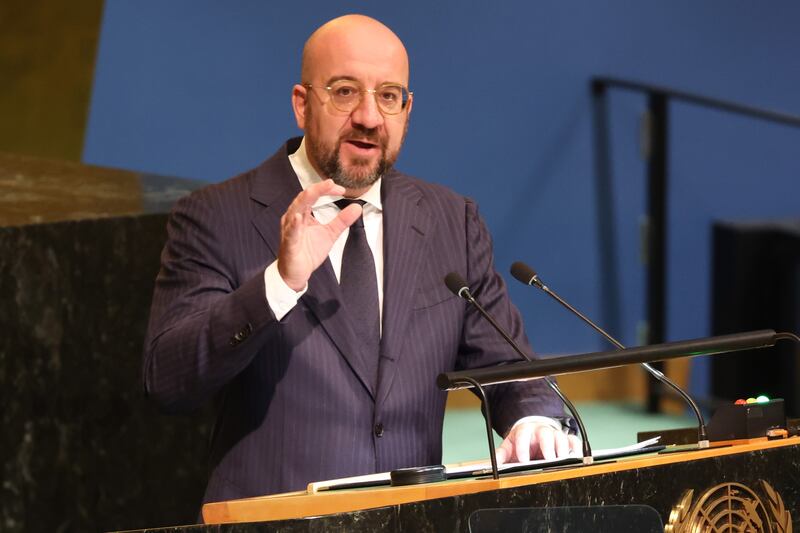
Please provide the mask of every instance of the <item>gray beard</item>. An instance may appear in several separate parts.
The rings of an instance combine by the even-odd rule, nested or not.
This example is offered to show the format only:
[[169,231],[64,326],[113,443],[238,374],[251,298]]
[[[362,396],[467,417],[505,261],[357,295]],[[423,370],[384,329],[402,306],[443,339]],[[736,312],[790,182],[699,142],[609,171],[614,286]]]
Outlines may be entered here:
[[337,184],[348,189],[356,189],[365,188],[370,186],[392,167],[392,163],[387,160],[384,152],[374,169],[370,172],[366,161],[355,160],[353,166],[357,168],[348,171],[342,166],[339,155],[339,147],[338,143],[336,149],[327,153],[319,147],[315,146],[313,151],[321,155],[321,159],[318,163],[324,175],[330,178]]

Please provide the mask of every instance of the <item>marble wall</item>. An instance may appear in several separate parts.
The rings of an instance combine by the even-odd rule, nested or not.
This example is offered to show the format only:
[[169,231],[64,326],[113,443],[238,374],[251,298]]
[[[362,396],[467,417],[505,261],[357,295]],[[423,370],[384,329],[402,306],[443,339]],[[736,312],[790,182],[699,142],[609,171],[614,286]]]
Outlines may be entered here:
[[4,477],[0,493],[0,531],[96,531],[194,522],[206,477],[206,443],[212,422],[208,411],[182,418],[162,416],[144,399],[141,383],[141,350],[153,284],[165,236],[166,210],[175,198],[200,185],[194,182],[0,154],[0,428],[0,461]]

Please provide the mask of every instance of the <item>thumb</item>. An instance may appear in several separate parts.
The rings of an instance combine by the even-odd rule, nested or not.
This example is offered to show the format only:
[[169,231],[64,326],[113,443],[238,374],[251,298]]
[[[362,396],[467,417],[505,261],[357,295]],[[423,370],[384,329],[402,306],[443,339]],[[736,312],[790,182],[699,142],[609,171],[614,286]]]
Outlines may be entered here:
[[330,230],[334,232],[336,236],[342,233],[345,229],[349,227],[361,216],[363,211],[361,206],[354,203],[341,210],[335,218],[327,225]]

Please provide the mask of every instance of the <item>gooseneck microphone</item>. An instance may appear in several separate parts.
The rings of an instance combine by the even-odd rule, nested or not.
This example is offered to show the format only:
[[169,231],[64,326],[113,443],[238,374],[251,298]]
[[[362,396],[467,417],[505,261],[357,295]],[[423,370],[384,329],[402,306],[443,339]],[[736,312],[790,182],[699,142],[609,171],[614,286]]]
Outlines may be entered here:
[[[513,277],[524,284],[535,286],[547,294],[594,329],[619,349],[626,349],[623,345],[608,333],[546,286],[533,269],[524,263],[519,261],[512,264],[510,271]],[[709,444],[705,422],[699,408],[690,396],[661,372],[647,363],[640,363],[646,370],[658,380],[671,388],[686,401],[693,411],[698,421],[698,448],[708,448]]]
[[[532,362],[532,358],[522,351],[515,341],[473,297],[465,280],[457,272],[451,272],[445,276],[444,281],[449,290],[475,307],[479,312],[506,341],[522,359]],[[557,384],[549,377],[544,377],[545,382],[558,396],[566,406],[578,425],[582,438],[583,464],[593,464],[593,458],[587,432],[580,416],[572,403],[561,391]]]

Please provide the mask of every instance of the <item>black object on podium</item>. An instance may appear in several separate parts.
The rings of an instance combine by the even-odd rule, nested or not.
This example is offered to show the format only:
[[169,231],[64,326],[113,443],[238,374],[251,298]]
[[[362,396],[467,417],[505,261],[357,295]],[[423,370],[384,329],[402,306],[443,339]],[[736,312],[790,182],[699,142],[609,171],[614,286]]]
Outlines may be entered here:
[[[800,331],[800,219],[786,221],[739,223],[716,222],[713,227],[713,260],[712,335],[720,335],[743,330],[767,328],[783,331]],[[787,416],[800,417],[800,345],[792,343],[781,343],[775,346],[761,350],[748,350],[711,360],[712,378],[711,394],[716,399],[733,401],[739,398],[764,394],[771,398],[784,398]]]
[[715,412],[708,426],[709,438],[714,441],[725,441],[741,439],[749,439],[763,437],[767,435],[770,429],[786,429],[786,417],[784,409],[784,401],[780,399],[775,399],[767,402],[736,405],[732,404],[723,404]]

